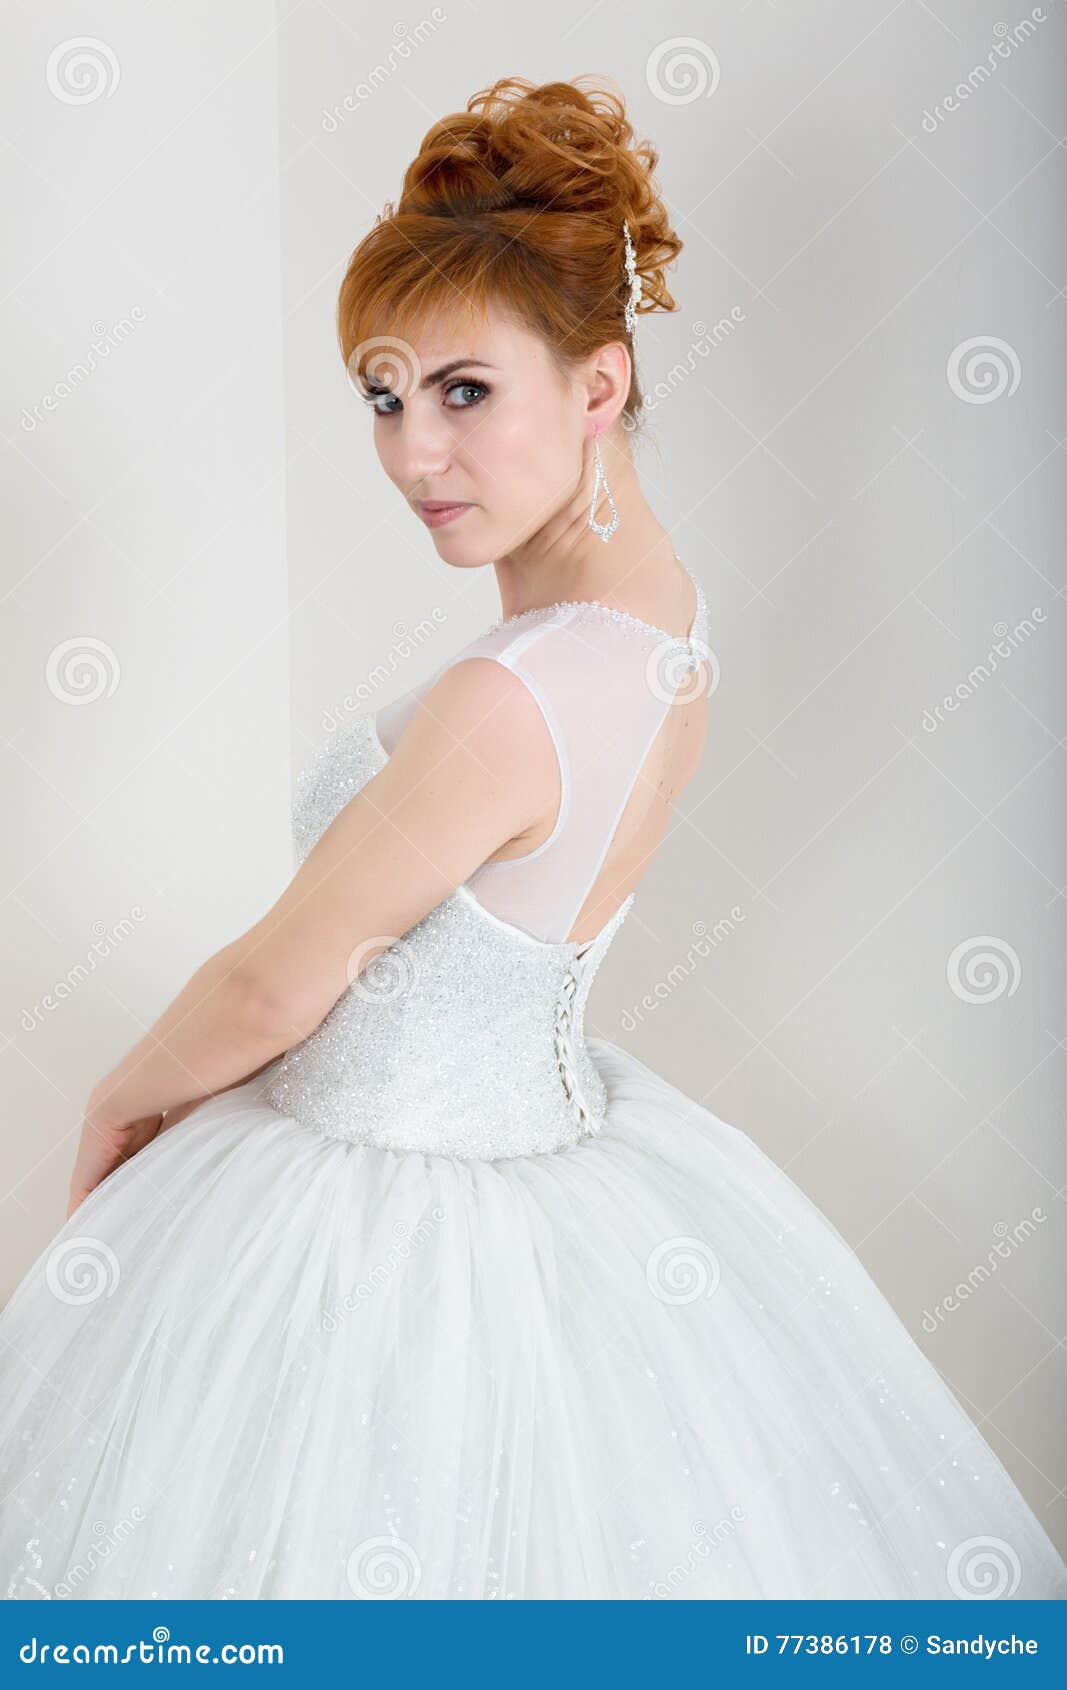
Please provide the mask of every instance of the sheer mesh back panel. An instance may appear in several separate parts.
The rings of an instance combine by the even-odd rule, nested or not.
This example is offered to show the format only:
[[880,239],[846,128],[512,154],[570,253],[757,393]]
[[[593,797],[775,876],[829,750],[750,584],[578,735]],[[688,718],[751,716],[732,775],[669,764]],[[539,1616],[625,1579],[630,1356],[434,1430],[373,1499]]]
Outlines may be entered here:
[[580,605],[547,609],[498,626],[471,642],[416,690],[377,713],[377,731],[387,752],[393,749],[412,710],[446,668],[470,658],[488,657],[508,667],[524,682],[538,703],[555,747],[561,776],[562,801],[551,836],[523,857],[480,866],[467,882],[469,891],[494,915],[549,943],[566,939],[603,864],[625,805],[671,703],[664,687],[656,683],[658,654],[665,636],[604,613],[602,608]]

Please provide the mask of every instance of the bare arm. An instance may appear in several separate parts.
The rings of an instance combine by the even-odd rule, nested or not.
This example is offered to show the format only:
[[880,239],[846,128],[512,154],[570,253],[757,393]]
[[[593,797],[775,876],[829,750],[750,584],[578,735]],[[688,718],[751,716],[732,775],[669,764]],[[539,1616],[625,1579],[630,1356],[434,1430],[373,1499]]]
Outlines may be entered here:
[[558,791],[556,752],[540,709],[520,679],[493,659],[473,657],[448,668],[419,705],[386,766],[349,802],[325,831],[276,903],[246,934],[207,961],[147,1033],[91,1096],[74,1183],[84,1192],[159,1131],[164,1112],[243,1083],[316,1027],[359,972],[434,908],[500,847],[542,817]]
[[489,657],[466,658],[445,671],[415,710],[386,766],[349,802],[322,835],[277,903],[243,938],[245,973],[270,1022],[309,1034],[365,967],[447,897],[499,848],[539,821],[558,798],[559,776],[555,745],[537,702],[518,676]]
[[248,1079],[250,1065],[260,1058],[259,1072],[288,1044],[285,1037],[267,1029],[240,965],[242,951],[239,943],[216,954],[196,972],[181,993],[119,1065],[95,1087],[87,1105],[70,1182],[67,1217],[102,1180],[151,1141],[163,1127],[165,1109],[183,1110],[166,1124],[173,1125],[205,1097]]
[[[164,1112],[159,1132],[165,1131],[177,1125],[202,1103],[206,1101],[206,1097],[191,1099],[169,1108]],[[206,1096],[217,1097],[231,1090],[237,1089],[263,1073],[273,1064],[276,1058],[271,1057],[257,1068],[226,1086],[220,1087]]]
[[188,1100],[201,1099],[246,1078],[250,1070],[266,1064],[285,1049],[293,1036],[291,1030],[268,1022],[265,1011],[243,969],[244,945],[240,940],[215,954],[195,972],[184,988],[120,1063],[95,1087],[89,1103],[99,1119],[119,1123],[145,1118]]

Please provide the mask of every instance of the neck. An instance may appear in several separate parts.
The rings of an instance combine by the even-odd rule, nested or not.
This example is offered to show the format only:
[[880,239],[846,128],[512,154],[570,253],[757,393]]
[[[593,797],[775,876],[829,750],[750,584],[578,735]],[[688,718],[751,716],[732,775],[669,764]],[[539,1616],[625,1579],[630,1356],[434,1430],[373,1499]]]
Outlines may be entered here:
[[[693,593],[684,570],[679,565],[670,534],[658,520],[644,497],[628,448],[616,445],[609,435],[600,436],[601,458],[619,517],[616,531],[606,544],[587,525],[593,483],[584,488],[575,506],[575,517],[562,534],[549,538],[558,517],[517,547],[499,556],[495,563],[503,617],[568,600],[594,600],[631,613],[656,624],[670,627],[685,620]],[[594,516],[599,525],[611,521],[611,508],[601,490]]]

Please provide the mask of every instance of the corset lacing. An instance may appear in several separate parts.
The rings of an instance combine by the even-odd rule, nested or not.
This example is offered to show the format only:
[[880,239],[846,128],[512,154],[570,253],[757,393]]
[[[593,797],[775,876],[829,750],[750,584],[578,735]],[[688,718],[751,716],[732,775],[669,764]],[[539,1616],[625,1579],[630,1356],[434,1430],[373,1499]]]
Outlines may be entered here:
[[[595,939],[587,942],[576,955],[566,971],[556,1002],[554,1022],[554,1042],[556,1061],[565,1094],[571,1105],[573,1114],[581,1130],[591,1135],[598,1134],[602,1124],[590,1107],[580,1085],[575,1058],[573,1039],[574,1024],[573,1007],[588,955],[596,943]],[[632,899],[626,899],[626,905],[617,914],[616,922],[622,918]]]

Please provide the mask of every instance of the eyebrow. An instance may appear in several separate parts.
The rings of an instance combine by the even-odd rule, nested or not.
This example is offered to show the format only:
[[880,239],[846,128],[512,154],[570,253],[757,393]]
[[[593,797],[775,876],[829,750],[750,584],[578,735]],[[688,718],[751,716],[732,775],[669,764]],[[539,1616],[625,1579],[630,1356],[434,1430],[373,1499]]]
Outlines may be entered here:
[[456,359],[423,378],[420,384],[421,388],[428,388],[439,383],[456,370],[462,367],[474,366],[494,369],[498,367],[475,357],[465,357]]

